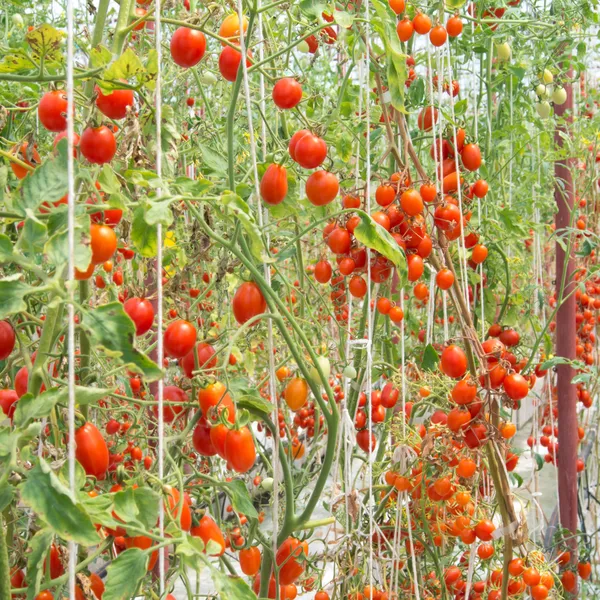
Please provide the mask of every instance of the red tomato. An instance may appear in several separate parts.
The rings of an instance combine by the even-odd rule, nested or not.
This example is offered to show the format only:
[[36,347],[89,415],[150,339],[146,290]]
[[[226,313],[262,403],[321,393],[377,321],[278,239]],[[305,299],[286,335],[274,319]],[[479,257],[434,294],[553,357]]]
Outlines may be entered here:
[[7,321],[0,321],[0,360],[5,360],[12,352],[14,348],[15,344],[15,332],[11,324]]
[[90,585],[93,592],[98,599],[98,600],[102,600],[102,597],[104,592],[105,586],[100,576],[95,573],[91,573],[90,578]]
[[27,367],[23,366],[17,373],[14,381],[16,395],[20,398],[27,392],[28,386],[29,375]]
[[192,442],[195,449],[198,453],[204,456],[213,456],[217,454],[217,450],[212,442],[210,435],[211,427],[205,417],[201,417],[193,431]]
[[294,78],[287,77],[278,81],[273,88],[272,94],[273,100],[277,107],[281,109],[290,109],[295,107],[302,99],[302,87]]
[[330,263],[326,260],[321,260],[315,265],[314,274],[315,278],[319,283],[324,284],[330,281],[332,274],[332,268]]
[[198,393],[198,400],[204,417],[207,418],[211,417],[211,409],[216,408],[218,413],[226,408],[228,411],[228,419],[231,423],[235,423],[235,407],[232,400],[225,387],[221,382],[215,382],[201,389]]
[[9,389],[0,390],[0,408],[2,412],[12,420],[16,407],[16,403],[19,398],[16,391]]
[[205,546],[204,553],[206,553],[206,548],[209,542],[209,541],[219,546],[221,551],[213,552],[209,556],[220,556],[224,554],[225,550],[225,539],[220,529],[214,520],[209,516],[205,514],[200,520],[198,526],[192,528],[190,532],[192,536],[201,538]]
[[190,351],[179,363],[187,378],[193,378],[193,373],[196,369],[196,353],[197,357],[198,370],[212,372],[210,370],[217,366],[217,360],[216,353],[213,347],[206,343],[199,343],[194,350]]
[[[151,538],[144,536],[135,536],[131,537],[124,537],[124,544],[127,549],[134,548],[138,548],[142,550],[146,550],[152,547],[154,542]],[[158,559],[158,550],[154,550],[151,555],[148,564],[147,571],[151,571],[154,567]]]
[[317,136],[306,130],[302,130],[295,134],[290,142],[289,150],[292,157],[301,167],[308,169],[312,169],[321,165],[327,156],[327,146],[324,140]]
[[103,479],[109,464],[109,452],[105,441],[100,431],[92,423],[87,422],[77,430],[75,434],[76,448],[76,458],[80,463],[84,469],[87,475],[93,476],[101,480]]
[[96,105],[100,111],[109,118],[117,120],[125,118],[127,114],[127,108],[133,106],[134,100],[134,94],[133,90],[121,89],[123,90],[115,90],[105,95],[100,88],[96,86],[97,99],[96,100]]
[[260,193],[262,198],[267,204],[274,205],[280,204],[286,197],[288,190],[287,172],[285,166],[273,163],[268,167],[263,176],[260,183]]
[[103,263],[110,259],[116,251],[117,245],[117,237],[113,229],[106,225],[100,225],[92,223],[90,226],[90,245],[92,253],[92,264],[95,265]]
[[467,369],[467,359],[463,350],[454,344],[451,344],[442,351],[440,366],[443,373],[450,377],[455,378],[463,377]]
[[180,501],[180,494],[178,489],[167,485],[166,489],[169,507],[168,508],[169,512],[174,519],[176,519],[180,509],[181,508],[181,515],[179,521],[181,529],[185,531],[189,531],[191,527],[192,521],[191,512],[188,500],[185,493],[181,502],[181,507],[179,505]]
[[97,164],[104,164],[110,162],[116,153],[117,147],[116,140],[112,131],[106,126],[95,127],[87,127],[81,135],[79,147],[81,153],[90,163]]
[[183,358],[191,351],[195,344],[197,335],[195,327],[187,321],[183,320],[176,320],[169,324],[164,334],[164,345],[167,355],[176,358]]
[[62,90],[57,90],[44,93],[38,106],[38,117],[43,126],[48,130],[54,132],[59,132],[64,131],[67,127],[67,121],[66,116],[68,104],[66,93]]
[[151,302],[144,298],[134,297],[127,300],[124,304],[124,309],[125,311],[134,323],[136,328],[136,335],[142,335],[151,329],[154,319],[155,314]]
[[259,571],[261,563],[261,554],[259,548],[255,546],[254,546],[240,550],[239,555],[240,568],[245,575],[250,576],[256,575]]
[[301,542],[295,538],[289,536],[281,545],[278,549],[276,555],[276,564],[280,567],[279,572],[279,581],[280,585],[289,585],[295,582],[301,576],[304,571],[306,559],[308,552],[308,542]]
[[520,400],[526,397],[529,392],[529,386],[527,380],[521,375],[517,373],[513,373],[506,376],[503,381],[503,386],[506,393],[511,400]]
[[256,451],[253,437],[249,428],[246,426],[238,430],[235,429],[229,430],[225,442],[225,452],[226,458],[236,472],[241,473],[247,472],[254,465],[256,458]]
[[[235,82],[237,77],[242,58],[241,52],[229,46],[225,46],[222,50],[219,57],[219,70],[222,76],[228,81]],[[247,52],[246,64],[248,67],[251,65],[250,52]]]
[[[307,179],[305,189],[307,197],[312,204],[316,206],[323,206],[332,202],[335,198],[339,190],[339,182],[337,177],[333,174],[323,170],[316,171]],[[302,139],[296,147],[296,155],[298,155],[298,147],[302,141]]]
[[[184,403],[189,402],[189,397],[182,389],[176,386],[165,386],[163,390],[163,400],[168,401]],[[183,406],[181,407],[173,405],[165,405],[163,408],[163,415],[164,421],[168,423],[173,422],[178,415],[184,410]],[[158,406],[154,405],[152,408],[153,414],[158,418]]]
[[174,33],[171,39],[170,46],[171,57],[177,65],[184,68],[188,68],[198,64],[205,54],[206,46],[206,40],[203,32],[184,27],[180,27]]
[[[245,282],[239,287],[234,296],[232,303],[232,307],[235,319],[239,324],[243,324],[252,318],[265,312],[267,308],[266,300],[257,284],[253,282]],[[257,320],[254,324],[255,326],[258,322]]]

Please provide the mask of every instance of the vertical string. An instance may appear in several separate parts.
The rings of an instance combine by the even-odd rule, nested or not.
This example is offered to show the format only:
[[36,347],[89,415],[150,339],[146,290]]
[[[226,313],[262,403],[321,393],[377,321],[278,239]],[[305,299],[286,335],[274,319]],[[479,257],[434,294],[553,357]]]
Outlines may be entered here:
[[[156,139],[156,170],[159,181],[162,176],[162,70],[162,53],[161,0],[155,0],[155,47],[157,55],[157,71],[155,101]],[[157,224],[157,246],[156,267],[157,289],[157,362],[162,370],[164,358],[163,337],[163,287],[162,283],[163,239],[162,224]],[[158,380],[158,477],[162,481],[164,477],[164,424],[163,403],[164,381],[162,377]],[[165,549],[161,548],[159,554],[159,586],[161,598],[165,591]],[[164,538],[164,505],[162,501],[159,505],[159,529],[160,537]],[[163,193],[160,187],[157,191],[157,197]]]
[[[74,296],[76,283],[75,278],[75,190],[73,149],[74,145],[74,15],[73,0],[67,0],[67,136],[68,214],[68,294],[69,298],[68,309],[68,421],[69,440],[68,449],[68,467],[70,492],[74,498],[76,491],[75,458],[75,316]],[[69,544],[68,586],[70,599],[75,598],[75,579],[77,560],[77,545],[71,540]]]

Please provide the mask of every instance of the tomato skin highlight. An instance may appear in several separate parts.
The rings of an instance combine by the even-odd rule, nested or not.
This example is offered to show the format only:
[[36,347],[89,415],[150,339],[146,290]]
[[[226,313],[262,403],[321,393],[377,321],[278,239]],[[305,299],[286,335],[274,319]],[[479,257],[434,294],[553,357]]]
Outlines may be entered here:
[[87,475],[93,476],[100,480],[103,479],[108,468],[109,462],[109,454],[107,445],[102,435],[93,423],[87,422],[78,429],[75,433],[76,450],[75,453],[76,458],[84,469]]

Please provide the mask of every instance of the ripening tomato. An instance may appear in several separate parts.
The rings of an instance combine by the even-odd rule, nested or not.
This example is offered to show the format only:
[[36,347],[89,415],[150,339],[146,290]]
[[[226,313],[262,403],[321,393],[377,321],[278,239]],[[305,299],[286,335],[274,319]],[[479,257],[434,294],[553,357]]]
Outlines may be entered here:
[[446,43],[448,35],[446,28],[442,25],[437,25],[431,29],[429,34],[429,38],[433,46],[437,47],[441,47]]
[[298,411],[306,404],[309,393],[309,387],[306,381],[303,378],[295,377],[290,380],[285,389],[284,394],[284,398],[289,408],[293,411]]
[[432,129],[434,124],[437,123],[438,117],[438,111],[434,106],[429,106],[422,109],[419,113],[417,121],[418,127],[420,130],[429,131]]
[[103,125],[99,127],[89,127],[84,130],[81,136],[79,146],[81,154],[91,163],[96,164],[102,164],[109,163],[115,155],[117,150],[117,146],[115,137],[112,131],[107,127]]
[[[389,0],[389,5],[396,15],[398,15],[404,12],[405,8],[405,0]],[[315,600],[319,600],[317,599],[315,598]]]
[[467,359],[463,350],[454,344],[451,344],[444,349],[441,355],[440,367],[443,373],[450,377],[455,378],[463,377],[467,369]]
[[53,594],[49,591],[48,590],[44,590],[37,595],[36,596],[34,600],[53,600],[54,598]]
[[[257,284],[253,282],[245,282],[239,287],[234,296],[232,303],[232,307],[235,319],[239,324],[243,324],[260,314],[264,313],[267,308],[266,300]],[[253,326],[257,325],[259,321],[254,321]]]
[[289,77],[278,80],[272,91],[272,98],[277,107],[281,109],[291,109],[298,105],[302,98],[302,88],[299,82],[293,78]]
[[224,554],[225,550],[225,540],[223,534],[215,521],[209,516],[205,514],[200,520],[198,526],[192,527],[190,532],[192,536],[201,538],[204,544],[204,553],[206,553],[209,542],[221,548],[212,551],[209,556],[220,556]]
[[[152,547],[154,543],[152,539],[146,536],[134,536],[132,537],[125,537],[124,540],[125,547],[128,549],[133,548],[138,548],[142,550],[146,550]],[[154,550],[150,556],[148,564],[147,571],[151,571],[154,567],[158,559],[158,550]]]
[[201,417],[193,431],[192,442],[195,449],[198,453],[204,456],[213,456],[217,454],[217,451],[210,437],[210,433],[211,427],[205,417]]
[[170,51],[173,61],[179,66],[183,68],[189,68],[194,66],[199,63],[205,54],[206,46],[206,39],[204,35],[201,31],[196,30],[185,27],[179,27],[174,33],[171,39],[170,46]]
[[217,381],[199,390],[198,395],[198,400],[204,417],[209,418],[212,408],[216,408],[219,413],[226,408],[228,411],[228,419],[231,423],[235,423],[235,407],[226,387],[222,383]]
[[115,252],[117,247],[117,237],[113,229],[107,225],[91,224],[90,229],[90,245],[92,253],[92,264],[95,265],[103,263],[109,260]]
[[[201,342],[193,349],[180,361],[180,365],[186,377],[191,379],[193,376],[193,372],[197,370],[200,371],[209,372],[217,366],[217,360],[216,353],[213,347],[207,343]],[[198,367],[196,367],[196,354],[197,356],[197,363]]]
[[306,130],[302,130],[294,135],[290,141],[289,150],[291,157],[295,161],[302,167],[307,169],[311,169],[321,166],[327,155],[327,145],[323,139]]
[[133,106],[134,100],[134,94],[133,90],[122,89],[113,91],[105,95],[97,85],[96,90],[97,96],[96,101],[96,105],[100,111],[106,116],[111,119],[117,120],[125,118],[127,114],[127,108]]
[[[182,389],[176,386],[165,386],[163,390],[163,400],[169,402],[174,402],[185,403],[189,402],[189,397]],[[167,405],[163,405],[163,418],[165,422],[169,423],[173,422],[178,415],[184,410],[184,406]],[[158,406],[156,405],[152,407],[152,411],[155,417],[158,417]]]
[[385,207],[390,205],[394,200],[396,195],[396,191],[393,186],[384,184],[377,187],[375,195],[376,202],[381,206]]
[[166,354],[174,358],[183,358],[193,349],[197,335],[195,327],[187,321],[179,319],[169,324],[164,334],[164,345]]
[[251,546],[251,547],[240,550],[239,555],[240,568],[245,575],[250,576],[256,575],[259,571],[261,563],[261,552],[257,546]]
[[484,519],[475,525],[474,530],[476,535],[479,540],[486,542],[493,540],[493,535],[492,535],[496,528],[494,524],[488,519]]
[[441,269],[436,275],[436,283],[439,288],[443,290],[447,290],[451,288],[454,282],[454,276],[451,270],[447,269]]
[[46,129],[52,132],[59,132],[64,131],[67,127],[67,121],[66,117],[68,106],[67,95],[62,89],[45,93],[42,97],[38,106],[38,116],[41,123]]
[[76,458],[84,469],[87,475],[95,477],[101,481],[104,477],[109,465],[109,454],[106,442],[101,433],[94,424],[87,422],[75,432],[76,451],[75,454]]
[[460,405],[464,405],[469,404],[475,400],[477,393],[477,385],[468,379],[463,379],[455,385],[451,392],[451,396],[453,401]]
[[[241,52],[229,46],[225,46],[220,53],[218,64],[220,73],[227,81],[234,82],[236,81],[242,58]],[[246,60],[246,64],[249,68],[251,64],[251,54],[248,50]]]
[[134,297],[127,300],[124,304],[124,309],[125,311],[134,323],[136,328],[136,335],[140,336],[150,330],[153,324],[155,313],[152,305],[149,300],[137,297]]
[[446,24],[446,29],[450,37],[458,37],[462,33],[463,27],[463,23],[458,15],[455,15],[449,19]]
[[270,205],[276,205],[281,203],[286,197],[288,190],[287,169],[282,165],[272,163],[267,169],[261,179],[260,186],[260,193],[263,200]]
[[11,324],[7,321],[0,321],[0,360],[5,360],[12,352],[14,348],[16,339],[15,332]]
[[188,499],[185,493],[182,498],[179,491],[176,487],[166,486],[165,490],[167,494],[168,506],[168,513],[176,520],[180,510],[179,525],[183,531],[189,531],[192,523],[192,517]]
[[[224,38],[225,38],[231,42],[238,43],[240,34],[240,25],[238,12],[227,15],[221,25],[219,31],[219,35]],[[243,32],[246,33],[248,26],[248,20],[244,15],[242,19]],[[223,42],[220,43],[225,47],[228,46]]]
[[[19,146],[15,146],[11,149],[11,153],[23,162],[31,167],[35,168],[37,165],[41,164],[41,158],[34,144],[31,150],[28,142],[24,142]],[[10,165],[13,172],[18,179],[24,179],[31,171],[13,161],[10,161]]]
[[256,459],[256,452],[254,440],[250,429],[246,426],[241,428],[229,430],[225,442],[225,451],[226,459],[234,470],[239,473],[244,473],[250,470],[254,464]]
[[91,573],[90,578],[90,585],[91,589],[95,595],[98,600],[102,600],[103,595],[105,588],[104,583],[100,576],[95,573]]
[[218,455],[223,459],[227,460],[227,456],[225,450],[225,445],[227,437],[229,430],[227,426],[220,422],[210,428],[210,439]]
[[289,536],[279,547],[276,554],[276,564],[280,567],[279,572],[279,581],[280,585],[289,585],[295,582],[301,576],[304,571],[306,560],[306,556],[308,556],[308,542],[301,542],[295,538]]
[[403,42],[407,42],[412,36],[414,31],[414,27],[412,22],[407,16],[397,23],[396,29],[399,39]]
[[432,24],[429,16],[418,11],[413,20],[413,25],[414,29],[418,34],[422,35],[426,35],[431,29]]

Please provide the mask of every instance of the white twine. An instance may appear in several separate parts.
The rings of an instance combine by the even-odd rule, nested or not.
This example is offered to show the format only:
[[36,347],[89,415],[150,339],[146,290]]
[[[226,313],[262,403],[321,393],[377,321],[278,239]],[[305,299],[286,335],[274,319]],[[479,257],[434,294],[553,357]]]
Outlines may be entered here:
[[[75,190],[74,163],[73,151],[74,147],[74,31],[74,13],[73,0],[67,0],[67,150],[68,199],[67,203],[68,221],[68,292],[69,296],[68,313],[68,429],[69,433],[68,456],[69,487],[73,498],[76,492],[75,450],[76,446],[75,437],[75,310],[74,301],[75,285]],[[70,599],[75,599],[75,580],[77,561],[77,544],[70,540],[69,548],[68,583],[69,595]]]
[[[162,83],[162,55],[161,0],[155,0],[155,48],[157,55],[157,68],[155,102],[156,136],[156,170],[159,181],[162,176],[162,93],[161,87]],[[157,224],[157,245],[156,268],[157,290],[157,357],[158,365],[162,370],[164,359],[163,334],[163,292],[162,275],[163,253],[163,239],[162,224]],[[164,416],[163,412],[164,392],[164,381],[162,377],[158,381],[157,391],[158,417],[158,476],[161,483],[164,477]],[[159,586],[161,598],[165,591],[165,549],[161,548],[159,552]],[[159,505],[159,529],[160,537],[164,539],[165,527],[164,503],[162,501]],[[160,187],[157,191],[157,197],[163,193]]]

